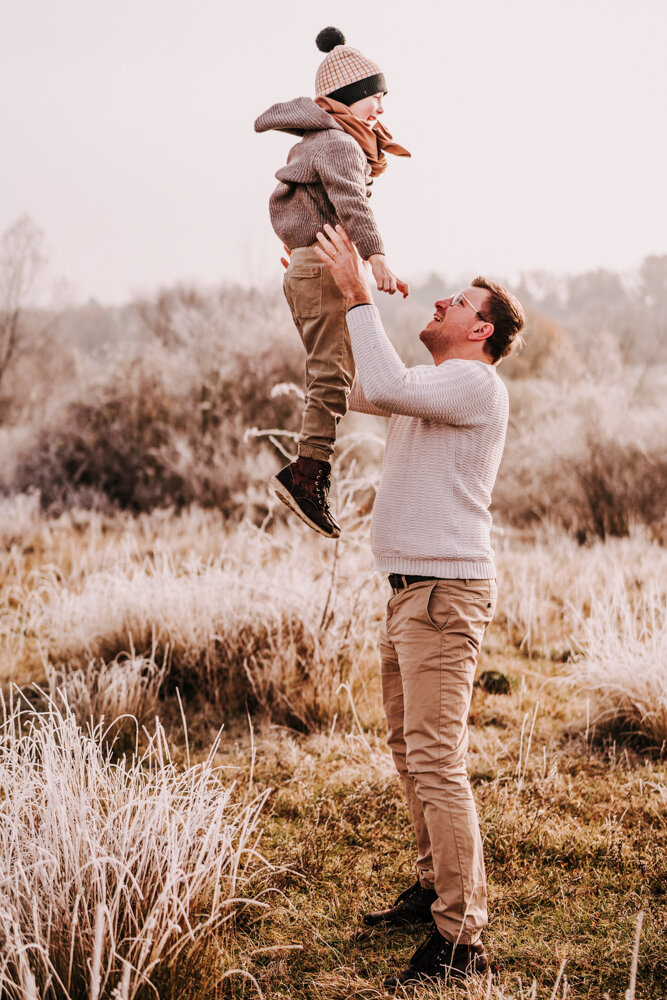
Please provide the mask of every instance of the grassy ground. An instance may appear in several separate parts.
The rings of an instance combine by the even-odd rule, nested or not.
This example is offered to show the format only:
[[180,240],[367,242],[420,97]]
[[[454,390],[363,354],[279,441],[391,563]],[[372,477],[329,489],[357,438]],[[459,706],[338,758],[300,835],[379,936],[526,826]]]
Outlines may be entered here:
[[[590,999],[623,997],[629,982],[635,926],[640,910],[644,913],[637,977],[637,996],[656,999],[667,995],[665,888],[667,881],[667,762],[660,754],[585,736],[585,705],[575,702],[561,682],[560,665],[519,655],[496,633],[479,669],[499,669],[512,679],[512,692],[500,696],[476,687],[472,709],[470,768],[482,825],[489,886],[490,925],[485,938],[492,959],[493,979],[434,991],[442,996],[527,997],[535,980],[537,997],[552,997],[564,962],[556,995]],[[267,725],[254,732],[256,784],[273,788],[261,846],[265,856],[276,867],[270,895],[279,912],[258,922],[241,921],[240,965],[252,974],[265,997],[333,998],[382,994],[382,977],[407,961],[425,931],[366,930],[360,920],[365,911],[387,903],[414,880],[414,843],[407,812],[380,732],[357,728],[346,736],[336,732],[305,736]],[[224,739],[220,759],[243,776],[252,751],[247,726],[235,723]],[[206,747],[206,728],[200,715],[196,740]]]

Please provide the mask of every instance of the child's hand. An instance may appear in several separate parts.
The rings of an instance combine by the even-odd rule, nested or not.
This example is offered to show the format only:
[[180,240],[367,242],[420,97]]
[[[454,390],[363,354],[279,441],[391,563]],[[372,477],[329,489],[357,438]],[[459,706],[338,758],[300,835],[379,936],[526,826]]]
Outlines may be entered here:
[[378,290],[386,292],[393,295],[397,290],[401,292],[404,298],[409,294],[409,285],[396,277],[386,264],[386,257],[382,254],[374,254],[368,258]]

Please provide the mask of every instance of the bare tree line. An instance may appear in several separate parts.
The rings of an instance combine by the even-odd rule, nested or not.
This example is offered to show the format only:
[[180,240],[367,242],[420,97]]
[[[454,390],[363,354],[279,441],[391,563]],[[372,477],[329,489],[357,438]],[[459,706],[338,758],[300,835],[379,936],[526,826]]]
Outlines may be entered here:
[[0,385],[5,377],[9,367],[20,346],[22,330],[22,316],[47,258],[44,247],[44,234],[28,216],[23,215],[0,236]]

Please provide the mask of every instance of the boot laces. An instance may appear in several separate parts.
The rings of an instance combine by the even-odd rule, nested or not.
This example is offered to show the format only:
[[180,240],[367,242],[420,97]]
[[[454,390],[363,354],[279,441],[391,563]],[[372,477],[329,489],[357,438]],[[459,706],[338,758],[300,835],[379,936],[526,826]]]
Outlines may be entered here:
[[414,884],[405,890],[399,896],[396,901],[396,904],[410,900],[419,895],[422,887],[418,879]]
[[[419,969],[422,966],[427,966],[436,961],[440,958],[443,952],[450,952],[451,947],[441,936],[437,930],[434,930],[429,937],[425,939],[415,952],[410,962],[411,966]],[[446,955],[448,960],[452,956]]]
[[326,508],[328,504],[327,503],[328,492],[330,487],[330,479],[325,470],[323,469],[318,469],[314,482],[314,491],[322,507]]

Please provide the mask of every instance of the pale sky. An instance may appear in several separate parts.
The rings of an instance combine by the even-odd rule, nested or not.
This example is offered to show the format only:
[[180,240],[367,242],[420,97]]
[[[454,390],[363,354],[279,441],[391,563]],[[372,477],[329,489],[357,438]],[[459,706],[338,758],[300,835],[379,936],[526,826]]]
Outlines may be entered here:
[[411,161],[391,157],[388,171],[374,183],[372,206],[386,245],[389,265],[401,276],[478,273],[501,277],[539,268],[568,273],[601,267],[630,270],[648,253],[667,254],[667,58],[667,4],[662,0],[476,0],[381,3],[252,0],[1,0],[0,67],[2,146],[0,161],[0,233],[25,212],[44,230],[51,257],[51,274],[71,282],[77,296],[110,303],[178,281],[214,284],[227,280],[280,283],[280,245],[270,226],[267,201],[294,137],[253,133],[253,119],[272,103],[313,94],[314,76],[322,56],[313,41],[320,28],[332,24],[384,70],[389,88],[383,120],[396,139],[413,152]]

